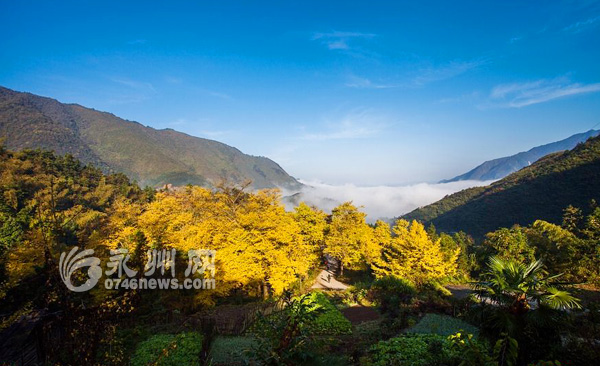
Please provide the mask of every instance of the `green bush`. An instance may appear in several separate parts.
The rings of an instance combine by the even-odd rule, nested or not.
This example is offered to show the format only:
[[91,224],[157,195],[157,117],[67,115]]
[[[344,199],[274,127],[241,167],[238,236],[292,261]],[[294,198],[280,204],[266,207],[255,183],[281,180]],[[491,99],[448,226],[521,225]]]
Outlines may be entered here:
[[316,337],[317,333],[314,329],[317,318],[329,311],[329,307],[336,308],[321,294],[312,293],[293,298],[288,291],[282,299],[284,303],[283,309],[277,313],[266,316],[258,314],[258,319],[249,331],[256,337],[256,343],[247,354],[252,364],[259,365],[316,365],[326,355],[321,353],[329,342],[323,342],[325,337]]
[[419,289],[419,292],[423,292],[428,293],[436,295],[434,296],[448,297],[452,296],[452,293],[438,281],[434,280],[430,280],[421,285]]
[[353,332],[353,337],[355,340],[357,347],[358,348],[366,350],[372,345],[383,339],[385,339],[385,335],[382,328],[382,319],[377,319],[379,320],[368,321],[360,323],[355,325]]
[[409,334],[403,336],[380,342],[373,346],[369,351],[369,357],[368,364],[374,366],[394,366],[398,365],[405,366],[458,365],[460,362],[459,352],[452,346],[452,342],[445,337],[437,335]]
[[[305,301],[312,306],[317,306],[319,309],[318,314],[312,319],[305,321],[302,327],[305,328],[315,335],[339,335],[352,333],[352,324],[329,299],[326,295],[321,292],[312,292],[303,296],[306,297]],[[272,322],[276,320],[283,321],[286,315],[286,310],[268,315],[265,320]],[[260,322],[256,322],[250,326],[246,333],[248,335],[255,335],[262,332],[256,327],[265,326]],[[294,300],[299,300],[301,297],[295,297]]]
[[378,343],[370,348],[366,364],[372,366],[459,366],[497,366],[498,364],[490,353],[486,344],[476,340],[471,334],[457,333],[447,337],[435,334],[407,334]]
[[149,365],[166,366],[196,365],[199,363],[202,350],[203,337],[200,333],[188,332],[190,333],[170,334],[157,334],[142,342],[138,346],[131,360],[131,366],[145,366]]
[[[510,366],[515,364],[518,347],[514,341],[508,337],[498,340],[494,349],[494,353],[490,354],[489,349],[485,343],[478,341],[472,334],[456,332],[458,333],[451,335],[447,338],[451,343],[452,350],[459,354],[460,361],[460,366]],[[505,361],[500,365],[498,361],[501,358]]]
[[374,281],[369,292],[369,299],[378,305],[383,313],[387,313],[393,316],[398,315],[400,306],[402,304],[406,304],[410,303],[416,294],[416,290],[413,284],[406,280],[401,278],[391,276],[387,276]]
[[460,332],[472,334],[476,336],[479,334],[478,328],[459,319],[450,316],[431,313],[424,316],[417,324],[407,330],[407,333],[430,334],[435,334],[443,336],[448,336]]
[[368,299],[368,294],[371,286],[371,282],[366,282],[358,282],[348,288],[347,292],[349,299],[348,299],[351,304],[371,305]]
[[317,316],[315,320],[311,322],[309,326],[315,333],[320,334],[334,335],[345,334],[352,334],[352,326],[350,322],[329,300],[326,295],[320,292],[314,292],[309,295],[312,300],[323,308],[323,312]]
[[216,337],[211,346],[209,356],[210,364],[215,366],[222,365],[245,365],[247,360],[246,350],[251,350],[256,343],[256,339],[251,337]]

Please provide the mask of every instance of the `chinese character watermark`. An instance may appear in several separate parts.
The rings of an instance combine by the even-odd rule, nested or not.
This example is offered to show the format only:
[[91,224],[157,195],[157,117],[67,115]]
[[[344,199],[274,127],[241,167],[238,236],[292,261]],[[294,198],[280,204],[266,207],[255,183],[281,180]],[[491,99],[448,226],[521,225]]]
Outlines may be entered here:
[[[215,289],[215,262],[216,250],[196,249],[188,251],[188,264],[184,274],[184,279],[176,278],[176,249],[149,250],[146,254],[147,261],[141,274],[127,265],[131,258],[127,249],[123,248],[110,250],[110,257],[106,265],[104,285],[106,289],[129,289],[134,290],[153,289]],[[61,278],[69,290],[77,292],[85,292],[95,287],[98,283],[103,274],[101,266],[101,260],[97,257],[92,257],[94,249],[86,249],[77,253],[79,247],[73,247],[69,253],[62,253],[60,257],[59,268]],[[83,267],[89,267],[87,271],[88,279],[82,284],[76,287],[71,280],[74,272]],[[171,277],[165,276],[166,272]]]

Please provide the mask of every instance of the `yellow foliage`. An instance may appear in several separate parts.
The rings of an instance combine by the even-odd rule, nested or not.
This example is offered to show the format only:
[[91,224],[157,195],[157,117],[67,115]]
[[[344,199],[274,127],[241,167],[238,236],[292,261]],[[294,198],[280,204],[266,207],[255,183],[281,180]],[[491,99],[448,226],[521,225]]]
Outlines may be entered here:
[[[313,232],[304,232],[293,213],[287,213],[280,202],[280,196],[278,190],[263,190],[252,194],[235,190],[211,191],[197,186],[173,192],[164,192],[157,194],[155,201],[149,204],[141,214],[136,210],[131,211],[126,204],[118,208],[113,221],[115,231],[107,243],[110,247],[123,246],[131,249],[134,234],[141,229],[151,247],[164,248],[174,248],[182,255],[187,256],[188,251],[194,249],[216,249],[216,275],[218,280],[232,287],[249,285],[258,283],[269,286],[275,294],[280,294],[298,280],[305,277],[318,259],[317,255],[319,236]],[[314,216],[317,221],[320,216],[315,211]]]
[[294,214],[294,218],[300,227],[301,233],[304,237],[306,241],[319,248],[324,245],[325,231],[327,227],[326,218],[327,215],[322,211],[314,207],[310,207],[303,202],[295,208]]
[[361,212],[350,202],[345,202],[332,210],[331,220],[325,240],[325,247],[324,252],[339,260],[342,266],[342,271],[344,266],[351,269],[358,269],[363,268],[367,265],[369,260],[378,252],[377,244],[373,239],[373,234],[372,230],[365,222],[366,214]]
[[405,220],[398,220],[393,229],[394,236],[382,249],[382,257],[373,267],[377,276],[381,277],[389,275],[408,279],[418,284],[456,274],[457,262],[460,249],[456,250],[448,260],[444,260],[444,255],[441,249],[439,239],[434,242],[428,236],[423,225],[415,220],[410,224]]

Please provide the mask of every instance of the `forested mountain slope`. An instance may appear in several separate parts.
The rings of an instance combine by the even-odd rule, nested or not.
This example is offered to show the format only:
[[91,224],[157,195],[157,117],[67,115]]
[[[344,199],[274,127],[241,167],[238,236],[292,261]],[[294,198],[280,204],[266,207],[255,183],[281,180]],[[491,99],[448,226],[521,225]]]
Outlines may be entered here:
[[549,154],[574,148],[578,144],[584,142],[591,137],[597,136],[600,132],[596,130],[591,130],[584,133],[575,134],[563,140],[535,147],[527,151],[510,156],[487,161],[468,172],[448,180],[441,180],[442,183],[464,180],[478,180],[483,181],[500,179],[529,165]]
[[294,188],[301,185],[277,164],[268,158],[247,155],[235,148],[216,141],[195,137],[169,129],[157,130],[135,122],[124,120],[107,112],[101,112],[74,104],[64,104],[52,99],[15,91],[0,87],[0,138],[4,138],[4,143],[7,148],[18,150],[39,148],[54,151],[61,155],[68,153],[85,163],[92,163],[107,172],[121,172],[136,180],[142,185],[158,186],[169,183],[176,185],[194,184],[208,186],[224,179],[233,182],[252,181],[255,188],[281,187]]
[[432,204],[415,210],[405,215],[404,219],[415,219],[427,223],[433,223],[439,230],[450,232],[462,230],[477,237],[501,227],[509,227],[515,224],[525,225],[539,219],[556,223],[560,222],[563,209],[569,205],[580,207],[587,207],[591,199],[600,200],[600,137],[595,137],[577,146],[572,150],[548,155],[535,163],[488,186],[467,189],[448,196]]

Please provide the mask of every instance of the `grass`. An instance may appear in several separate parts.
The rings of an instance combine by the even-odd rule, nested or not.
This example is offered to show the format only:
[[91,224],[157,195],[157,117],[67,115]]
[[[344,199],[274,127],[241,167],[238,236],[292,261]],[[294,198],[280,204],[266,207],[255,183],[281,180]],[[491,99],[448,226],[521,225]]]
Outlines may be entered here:
[[406,330],[406,333],[425,334],[435,334],[444,336],[448,336],[459,332],[473,334],[474,336],[478,336],[479,332],[478,328],[459,319],[450,316],[431,313],[424,316],[417,324]]
[[189,333],[171,334],[157,334],[152,336],[139,344],[131,360],[131,366],[144,366],[150,364],[158,366],[167,366],[194,365],[199,363],[202,350],[202,345],[203,337],[200,333],[190,332]]
[[324,310],[310,326],[318,334],[352,334],[352,326],[350,322],[340,311],[327,297],[327,296],[320,292],[312,292],[311,296],[315,302],[322,306]]
[[209,362],[208,364],[213,366],[224,365],[230,365],[234,366],[239,365],[245,365],[247,359],[245,355],[245,351],[250,349],[257,341],[252,337],[239,336],[237,337],[216,337],[211,346],[208,358]]

